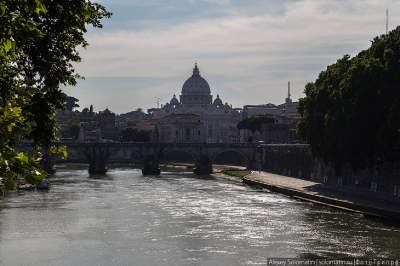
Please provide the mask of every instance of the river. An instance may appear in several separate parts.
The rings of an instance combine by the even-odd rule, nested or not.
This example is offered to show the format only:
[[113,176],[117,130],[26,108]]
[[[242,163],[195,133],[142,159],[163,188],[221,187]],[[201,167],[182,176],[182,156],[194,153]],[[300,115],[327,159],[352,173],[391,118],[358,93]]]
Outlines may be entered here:
[[189,173],[164,173],[159,177],[142,177],[140,170],[124,168],[111,169],[106,176],[89,177],[85,168],[62,166],[51,180],[52,186],[50,192],[25,192],[11,195],[0,200],[0,265],[263,265],[269,257],[311,258],[321,256],[349,257],[353,256],[400,257],[400,228],[363,217],[362,215],[340,211],[296,200],[282,195],[251,187],[219,177],[200,178]]

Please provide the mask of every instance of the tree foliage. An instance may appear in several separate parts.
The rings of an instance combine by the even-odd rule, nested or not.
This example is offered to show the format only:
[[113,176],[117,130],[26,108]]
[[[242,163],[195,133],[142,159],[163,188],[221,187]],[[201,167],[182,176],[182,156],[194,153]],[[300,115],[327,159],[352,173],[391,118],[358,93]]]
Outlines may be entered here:
[[266,116],[257,116],[244,119],[238,123],[237,128],[240,129],[247,129],[252,131],[253,133],[257,131],[261,132],[261,126],[264,124],[271,124],[275,123],[275,119],[269,116],[265,115]]
[[126,129],[121,131],[120,134],[121,141],[131,141],[144,142],[148,142],[150,141],[150,137],[151,131],[141,130],[140,130],[128,128]]
[[[101,27],[101,19],[112,15],[102,6],[87,0],[19,0],[0,0],[0,176],[5,184],[12,188],[17,177],[24,177],[30,182],[36,182],[42,178],[45,173],[40,169],[41,151],[45,150],[56,151],[52,144],[56,137],[55,111],[62,108],[65,100],[65,95],[59,88],[60,84],[67,85],[75,85],[78,77],[72,64],[81,60],[78,50],[79,47],[86,47],[89,43],[83,38],[89,24],[95,27]],[[35,148],[35,152],[29,154],[25,152],[18,152],[16,148],[20,145],[22,140],[31,140]]]
[[306,97],[300,100],[299,110],[302,117],[299,126],[299,134],[310,143],[313,154],[326,162],[331,163],[339,170],[345,163],[349,163],[355,170],[377,166],[385,161],[397,160],[396,148],[400,143],[400,26],[388,34],[377,37],[372,41],[371,47],[352,58],[348,54],[320,73],[317,80],[306,85],[305,91]]
[[72,138],[73,140],[77,140],[79,137],[80,128],[79,124],[70,124],[67,128],[61,131],[61,134],[63,138]]
[[79,107],[79,103],[78,105],[79,100],[77,98],[69,96],[66,96],[65,98],[64,109],[71,112],[74,110],[72,109]]

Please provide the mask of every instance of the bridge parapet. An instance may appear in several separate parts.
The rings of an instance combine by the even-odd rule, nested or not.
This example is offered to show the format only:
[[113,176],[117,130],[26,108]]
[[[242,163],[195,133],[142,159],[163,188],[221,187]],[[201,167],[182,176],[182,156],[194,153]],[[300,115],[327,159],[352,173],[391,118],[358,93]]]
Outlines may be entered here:
[[[108,162],[119,162],[123,163],[130,162],[139,162],[142,164],[151,165],[153,170],[158,169],[159,162],[166,153],[174,151],[183,152],[190,155],[193,159],[199,172],[210,172],[210,167],[217,157],[226,156],[224,153],[235,153],[246,159],[246,164],[249,169],[258,169],[257,164],[257,160],[262,160],[264,164],[268,163],[269,167],[277,168],[276,162],[284,154],[288,159],[290,154],[295,154],[295,150],[308,150],[309,146],[305,144],[271,144],[249,143],[159,143],[137,142],[62,142],[56,144],[65,145],[69,152],[69,159],[65,162],[80,162],[89,164],[89,171],[92,175],[106,172]],[[262,159],[258,158],[258,154],[262,149]],[[145,158],[154,158],[151,163]],[[272,164],[268,159],[273,159],[275,164]],[[200,170],[198,169],[209,169],[206,171]]]
[[61,142],[56,144],[64,145],[68,147],[86,147],[93,146],[116,147],[190,147],[213,148],[228,148],[226,147],[235,148],[253,148],[258,146],[260,144],[254,143],[167,143],[145,142]]

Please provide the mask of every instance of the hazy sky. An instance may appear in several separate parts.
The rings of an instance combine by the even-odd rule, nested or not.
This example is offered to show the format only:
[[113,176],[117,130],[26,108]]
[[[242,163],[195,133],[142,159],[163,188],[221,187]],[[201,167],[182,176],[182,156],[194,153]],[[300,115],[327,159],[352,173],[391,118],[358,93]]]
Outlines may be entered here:
[[319,72],[345,54],[355,55],[359,51],[368,47],[373,37],[385,32],[385,10],[389,7],[390,21],[390,30],[400,23],[400,0],[104,0],[98,1],[114,13],[112,18],[104,23],[104,29],[90,30],[86,37],[91,45],[81,52],[83,60],[76,67],[79,73],[86,77],[85,81],[80,81],[76,87],[64,89],[67,93],[80,99],[81,108],[93,104],[96,111],[102,110],[107,107],[117,113],[126,112],[141,107],[145,109],[156,106],[156,97],[162,98],[162,104],[170,100],[173,94],[179,95],[184,81],[191,75],[194,62],[198,62],[202,76],[208,80],[214,97],[219,94],[222,99],[238,107],[248,104],[282,103],[286,97],[288,80],[292,81],[292,95],[295,100],[302,96],[305,84],[316,79]]

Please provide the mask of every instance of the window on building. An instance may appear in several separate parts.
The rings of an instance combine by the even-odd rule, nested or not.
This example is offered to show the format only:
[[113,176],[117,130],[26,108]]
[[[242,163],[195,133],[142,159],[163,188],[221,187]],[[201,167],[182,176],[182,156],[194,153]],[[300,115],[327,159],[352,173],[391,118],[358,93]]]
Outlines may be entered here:
[[190,139],[190,128],[186,128],[185,131],[185,137],[186,139]]

